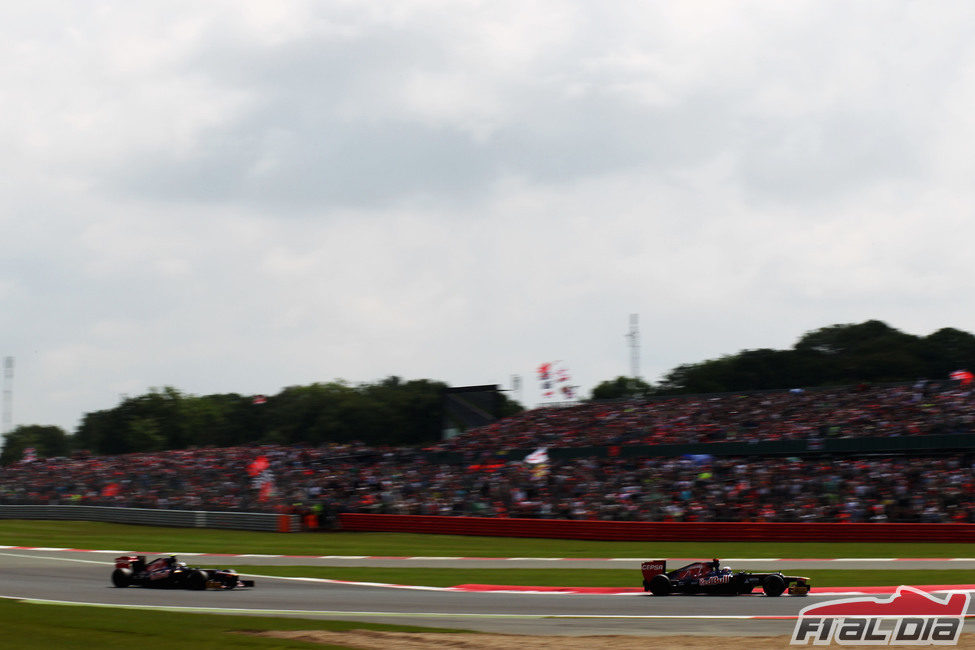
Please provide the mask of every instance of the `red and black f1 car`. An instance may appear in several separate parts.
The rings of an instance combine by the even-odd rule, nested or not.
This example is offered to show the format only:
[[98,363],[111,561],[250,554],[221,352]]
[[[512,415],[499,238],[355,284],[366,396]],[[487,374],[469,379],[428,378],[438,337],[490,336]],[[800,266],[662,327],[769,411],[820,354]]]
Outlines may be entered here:
[[163,588],[180,588],[197,590],[214,589],[234,589],[240,587],[254,587],[254,580],[242,580],[237,572],[231,569],[206,569],[189,567],[174,556],[162,556],[147,563],[145,555],[127,555],[116,558],[114,570],[111,575],[112,584],[117,587],[137,586]]
[[650,592],[655,596],[665,596],[674,593],[732,595],[750,594],[755,588],[761,587],[766,596],[777,597],[787,590],[790,596],[806,596],[810,590],[809,579],[805,577],[784,575],[780,572],[766,573],[754,573],[746,571],[734,571],[728,567],[721,567],[718,558],[710,561],[698,561],[668,572],[666,568],[666,560],[656,560],[643,562],[641,566],[644,590]]

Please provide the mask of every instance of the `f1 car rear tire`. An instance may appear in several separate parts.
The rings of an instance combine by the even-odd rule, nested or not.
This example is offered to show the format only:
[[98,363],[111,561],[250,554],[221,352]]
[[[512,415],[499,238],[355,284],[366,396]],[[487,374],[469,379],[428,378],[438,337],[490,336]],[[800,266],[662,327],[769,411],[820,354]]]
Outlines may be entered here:
[[648,587],[650,592],[655,596],[668,596],[671,592],[671,584],[669,578],[663,574],[659,574],[650,579]]
[[765,578],[762,585],[763,590],[766,596],[773,597],[778,597],[785,591],[786,583],[782,577],[778,575],[772,574]]
[[131,578],[133,573],[131,569],[123,568],[116,568],[111,575],[111,580],[113,585],[118,588],[128,587],[132,582]]
[[207,575],[202,571],[196,570],[192,572],[187,581],[187,586],[193,590],[205,590],[207,585]]

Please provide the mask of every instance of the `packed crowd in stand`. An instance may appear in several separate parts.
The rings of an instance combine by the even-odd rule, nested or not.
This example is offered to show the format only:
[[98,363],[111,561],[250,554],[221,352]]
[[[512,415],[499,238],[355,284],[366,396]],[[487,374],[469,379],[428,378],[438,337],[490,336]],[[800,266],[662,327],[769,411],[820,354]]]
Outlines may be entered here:
[[[310,509],[328,522],[339,512],[655,521],[812,521],[975,522],[975,458],[954,456],[855,458],[839,462],[830,458],[694,458],[612,459],[585,458],[532,465],[517,461],[495,466],[439,465],[391,453],[341,457],[304,448],[264,447],[200,450],[67,460],[49,460],[3,468],[0,484],[0,503],[78,504],[183,509],[274,511],[282,504]],[[266,458],[268,467],[253,475],[248,469],[256,459]]]
[[944,383],[920,382],[914,385],[816,390],[771,391],[762,393],[641,399],[622,403],[587,403],[569,407],[536,409],[477,428],[434,447],[455,452],[510,448],[678,444],[707,442],[795,440],[816,437],[866,437],[911,436],[975,431],[975,392],[956,382]]
[[405,467],[382,462],[360,472],[353,483],[340,476],[328,482],[308,481],[300,488],[310,495],[330,494],[331,511],[414,514],[651,521],[846,521],[975,522],[975,465],[970,458],[875,458],[836,463],[831,460],[761,459],[739,457],[723,459],[680,458],[635,460],[587,458],[539,466],[511,463],[492,471],[446,470],[440,466]]
[[[794,391],[748,396],[697,397],[539,409],[478,429],[429,449],[378,449],[356,444],[307,447],[273,445],[195,449],[110,456],[75,455],[71,458],[39,459],[0,467],[0,504],[77,504],[203,510],[276,511],[283,507],[316,513],[327,526],[339,512],[357,512],[652,521],[730,521],[975,522],[975,458],[963,455],[780,458],[762,457],[579,458],[525,463],[521,455],[498,463],[498,451],[549,447],[792,439],[815,437],[911,436],[972,432],[975,401],[966,386],[922,386],[809,392]],[[449,464],[437,461],[432,451],[461,451],[466,460]]]
[[152,508],[260,511],[276,509],[291,492],[289,483],[300,476],[308,476],[339,463],[354,465],[386,453],[392,458],[404,453],[398,450],[383,450],[352,444],[323,446],[315,448],[273,445],[206,448],[106,456],[74,455],[70,458],[40,459],[0,468],[0,503],[33,503],[97,505]]

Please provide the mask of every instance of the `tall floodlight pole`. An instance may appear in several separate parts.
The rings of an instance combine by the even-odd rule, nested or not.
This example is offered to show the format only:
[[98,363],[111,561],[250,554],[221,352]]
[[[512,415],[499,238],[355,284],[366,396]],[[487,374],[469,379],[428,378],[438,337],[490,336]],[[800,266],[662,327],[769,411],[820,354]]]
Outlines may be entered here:
[[630,329],[626,337],[629,341],[630,353],[630,377],[635,380],[640,378],[640,346],[638,318],[638,314],[630,314]]
[[14,357],[8,356],[3,359],[3,384],[2,407],[2,433],[4,436],[9,433],[12,427],[12,400],[14,365]]

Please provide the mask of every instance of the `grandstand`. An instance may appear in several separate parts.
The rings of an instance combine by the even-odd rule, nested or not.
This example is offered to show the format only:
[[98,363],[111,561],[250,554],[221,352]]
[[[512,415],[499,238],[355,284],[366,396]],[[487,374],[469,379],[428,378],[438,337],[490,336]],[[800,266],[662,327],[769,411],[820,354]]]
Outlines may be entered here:
[[[484,422],[462,434],[426,448],[371,447],[359,444],[237,446],[122,455],[47,459],[16,463],[0,469],[0,503],[69,503],[160,508],[278,511],[283,507],[317,513],[326,525],[340,512],[649,521],[750,521],[975,523],[975,434],[975,399],[969,387],[950,382],[900,385],[642,399],[531,410],[509,418],[490,420],[490,389],[457,391],[450,399],[473,406],[466,413],[482,414]],[[547,462],[530,465],[522,462],[527,453],[545,447]]]
[[502,398],[497,385],[477,385],[479,386],[447,387],[443,389],[443,406],[444,420],[442,429],[444,438],[448,439],[463,431],[484,426],[494,422],[498,419]]

